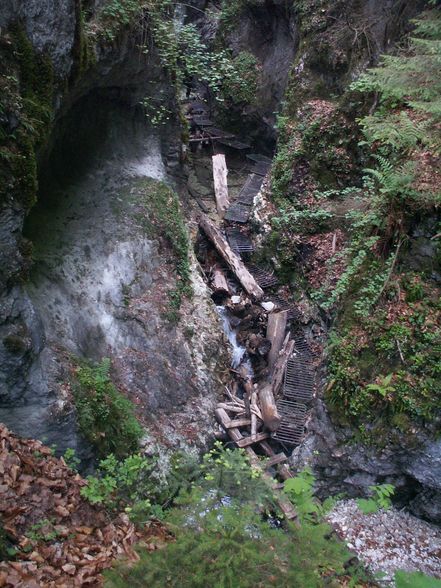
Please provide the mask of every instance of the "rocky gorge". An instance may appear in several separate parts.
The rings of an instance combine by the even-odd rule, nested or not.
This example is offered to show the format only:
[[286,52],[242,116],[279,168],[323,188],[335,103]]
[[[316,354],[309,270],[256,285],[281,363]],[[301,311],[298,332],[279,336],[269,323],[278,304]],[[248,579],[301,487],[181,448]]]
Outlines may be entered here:
[[[318,356],[314,365],[317,387],[301,443],[287,450],[291,469],[300,473],[307,465],[314,472],[316,493],[321,499],[341,494],[353,499],[369,495],[373,486],[393,484],[395,506],[434,524],[441,523],[441,445],[439,439],[439,371],[418,372],[420,364],[437,364],[440,272],[438,204],[410,205],[399,192],[399,205],[382,208],[362,240],[371,243],[372,269],[383,279],[374,302],[361,300],[371,314],[358,313],[357,294],[370,270],[359,264],[359,278],[334,300],[357,253],[352,220],[358,211],[371,219],[372,186],[363,183],[374,156],[386,157],[377,142],[366,148],[356,119],[372,116],[381,99],[376,91],[361,99],[350,85],[387,52],[394,54],[424,10],[437,10],[433,3],[408,1],[244,0],[228,3],[211,0],[192,0],[169,7],[174,27],[191,26],[191,33],[170,50],[153,2],[90,0],[7,1],[0,9],[0,180],[0,419],[14,434],[56,446],[58,456],[73,448],[88,472],[96,461],[96,451],[79,423],[75,399],[82,366],[110,360],[112,381],[122,396],[130,400],[143,431],[141,446],[146,454],[204,453],[220,433],[213,413],[231,378],[228,337],[248,350],[257,377],[266,377],[266,360],[251,352],[251,336],[264,338],[269,312],[248,300],[242,310],[227,301],[229,324],[217,309],[206,280],[215,264],[197,224],[202,210],[218,221],[212,185],[211,149],[185,119],[185,89],[209,103],[211,119],[273,162],[256,199],[251,225],[252,261],[271,268],[280,282],[273,292],[302,310],[301,316],[291,320],[287,331],[301,335]],[[418,170],[412,188],[433,195],[440,177],[439,155],[433,145],[420,142],[406,153]],[[193,57],[199,55],[196,34],[220,71],[228,58],[244,84],[233,75],[217,100],[218,79]],[[235,198],[246,176],[244,154],[224,146],[229,168],[230,197]],[[182,80],[176,72],[187,59],[187,72]],[[431,334],[422,345],[416,332]],[[426,403],[418,405],[408,387]]]

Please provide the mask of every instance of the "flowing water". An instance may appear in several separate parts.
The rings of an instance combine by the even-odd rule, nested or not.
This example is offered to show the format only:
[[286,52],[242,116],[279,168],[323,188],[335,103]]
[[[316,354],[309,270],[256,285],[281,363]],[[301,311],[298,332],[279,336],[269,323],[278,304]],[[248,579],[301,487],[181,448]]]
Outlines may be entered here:
[[234,328],[232,327],[228,311],[224,306],[217,306],[218,313],[221,318],[223,329],[232,349],[232,362],[231,364],[232,368],[237,369],[240,365],[244,366],[249,376],[253,376],[253,370],[245,347],[239,344],[237,340],[237,334]]

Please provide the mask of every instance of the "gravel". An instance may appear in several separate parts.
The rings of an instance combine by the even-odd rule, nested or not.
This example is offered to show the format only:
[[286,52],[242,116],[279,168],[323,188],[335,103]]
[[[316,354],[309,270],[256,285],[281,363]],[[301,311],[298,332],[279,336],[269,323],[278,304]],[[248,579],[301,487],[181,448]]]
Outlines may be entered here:
[[346,501],[339,501],[327,517],[339,536],[357,556],[373,573],[383,572],[385,575],[380,582],[386,586],[394,586],[393,579],[395,571],[400,570],[411,571],[418,571],[441,579],[441,529],[417,518],[404,511],[399,511],[395,509],[383,510],[367,515],[362,513],[354,499]]

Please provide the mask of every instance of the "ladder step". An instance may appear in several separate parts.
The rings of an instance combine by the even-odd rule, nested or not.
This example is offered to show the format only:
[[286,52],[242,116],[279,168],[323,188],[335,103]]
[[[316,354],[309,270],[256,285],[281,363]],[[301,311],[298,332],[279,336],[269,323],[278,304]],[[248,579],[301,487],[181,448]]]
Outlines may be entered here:
[[280,453],[270,458],[265,464],[265,468],[267,469],[273,466],[284,462],[288,459],[286,455],[284,453]]
[[265,433],[258,433],[257,435],[242,438],[236,442],[237,446],[241,448],[244,448],[266,439],[269,438],[269,434]]

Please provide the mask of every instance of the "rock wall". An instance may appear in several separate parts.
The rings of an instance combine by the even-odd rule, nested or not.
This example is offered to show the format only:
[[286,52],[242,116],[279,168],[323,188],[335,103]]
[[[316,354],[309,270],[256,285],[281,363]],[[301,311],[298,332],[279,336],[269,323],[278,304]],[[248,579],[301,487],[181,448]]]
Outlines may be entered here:
[[[28,208],[11,188],[1,205],[0,224],[0,374],[0,419],[20,435],[36,437],[57,445],[59,452],[71,446],[84,458],[89,451],[78,436],[69,385],[70,354],[95,361],[107,356],[113,360],[115,380],[139,408],[138,415],[147,427],[154,427],[161,416],[170,414],[176,428],[171,442],[158,426],[153,440],[169,447],[204,445],[210,433],[209,407],[220,387],[219,372],[223,367],[224,348],[216,316],[207,291],[199,292],[198,306],[210,335],[204,335],[205,347],[195,355],[189,341],[199,337],[201,326],[193,309],[194,320],[174,327],[167,318],[168,293],[176,281],[170,250],[159,234],[148,233],[138,214],[135,194],[140,182],[150,179],[180,184],[180,126],[173,120],[158,133],[148,125],[139,104],[142,98],[160,93],[174,110],[174,91],[152,45],[147,55],[138,50],[144,31],[124,30],[113,42],[96,41],[90,61],[86,63],[79,47],[85,40],[77,2],[65,0],[58,2],[29,2],[5,4],[0,9],[0,23],[5,29],[5,43],[9,43],[7,27],[20,22],[37,56],[44,55],[51,59],[56,81],[50,132],[38,147],[39,204],[28,215]],[[179,417],[186,412],[180,430]],[[27,216],[25,238],[22,227]],[[142,213],[149,217],[148,205]]]

